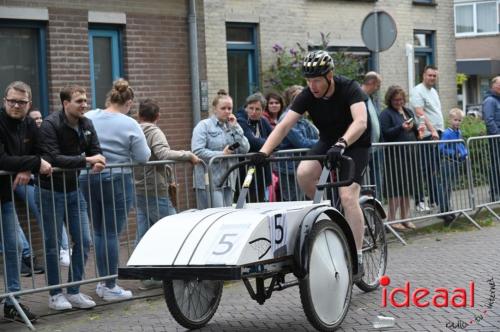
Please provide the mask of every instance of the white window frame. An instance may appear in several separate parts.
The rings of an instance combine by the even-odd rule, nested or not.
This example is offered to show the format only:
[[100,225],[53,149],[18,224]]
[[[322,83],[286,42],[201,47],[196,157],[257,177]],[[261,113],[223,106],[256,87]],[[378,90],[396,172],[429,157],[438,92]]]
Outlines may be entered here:
[[[455,20],[454,24],[455,34],[456,37],[482,36],[499,34],[499,27],[500,21],[499,14],[500,0],[496,1],[487,1],[477,2],[459,3],[454,5],[454,16]],[[486,32],[480,32],[482,33],[477,32],[477,10],[476,8],[478,4],[484,4],[486,3],[493,3],[497,5],[495,6],[496,12],[496,31]],[[457,15],[456,13],[457,7],[464,7],[467,6],[472,6],[473,24],[473,32],[469,32],[457,33],[457,24],[456,19]]]

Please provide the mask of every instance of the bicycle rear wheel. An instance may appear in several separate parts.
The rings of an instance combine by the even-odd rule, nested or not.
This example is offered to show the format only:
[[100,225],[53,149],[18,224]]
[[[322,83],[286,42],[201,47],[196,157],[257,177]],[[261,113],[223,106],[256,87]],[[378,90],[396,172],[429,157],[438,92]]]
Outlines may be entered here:
[[363,263],[364,275],[356,284],[360,289],[366,292],[370,292],[378,288],[380,284],[380,277],[385,274],[387,263],[387,246],[383,221],[375,206],[371,203],[367,202],[362,205],[362,209],[365,219],[363,246]]

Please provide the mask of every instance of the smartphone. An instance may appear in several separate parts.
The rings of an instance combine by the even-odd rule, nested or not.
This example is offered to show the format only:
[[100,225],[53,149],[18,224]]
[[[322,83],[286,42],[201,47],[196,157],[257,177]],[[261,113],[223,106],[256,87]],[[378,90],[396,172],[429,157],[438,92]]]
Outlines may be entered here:
[[415,120],[412,118],[409,119],[405,121],[406,124],[410,124]]
[[239,147],[240,145],[240,143],[238,142],[236,142],[232,144],[227,148],[232,151],[233,151]]

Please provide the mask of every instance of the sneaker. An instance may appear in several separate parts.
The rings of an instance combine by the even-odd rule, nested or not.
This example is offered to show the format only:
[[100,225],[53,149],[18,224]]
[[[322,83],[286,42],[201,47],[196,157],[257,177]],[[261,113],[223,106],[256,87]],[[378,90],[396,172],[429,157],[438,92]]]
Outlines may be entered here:
[[132,297],[132,292],[128,290],[124,290],[124,289],[117,285],[114,286],[116,287],[111,288],[111,289],[105,286],[102,286],[103,290],[103,297],[102,295],[103,300],[108,301],[124,300]]
[[61,249],[60,252],[60,262],[61,266],[68,267],[70,264],[70,254],[69,250]]
[[456,216],[455,214],[451,214],[449,215],[439,216],[439,218],[444,220],[444,226],[446,227],[450,226],[453,221],[455,220]]
[[141,286],[138,288],[141,290],[147,290],[152,289],[161,288],[163,284],[162,281],[151,279],[147,279],[145,280],[141,280]]
[[[4,317],[7,319],[12,320],[16,320],[22,322],[23,322],[23,318],[22,317],[19,313],[14,305],[10,304],[4,304]],[[33,313],[29,310],[29,308],[24,305],[20,303],[19,304],[19,305],[30,322],[34,322],[36,321],[38,317]]]
[[35,256],[27,256],[22,258],[22,264],[21,271],[23,271],[23,266],[26,266],[30,272],[28,276],[32,275],[31,274],[31,263],[33,260],[33,270],[35,274],[43,274],[45,271],[43,266],[39,265]]
[[64,294],[60,293],[49,297],[49,308],[55,310],[67,310],[72,308],[72,307],[71,303],[67,300]]
[[99,282],[100,283],[97,283],[96,289],[96,293],[101,299],[103,296],[105,285],[103,283]]
[[427,212],[431,210],[428,206],[426,206],[424,202],[419,202],[416,206],[416,211],[419,212]]
[[25,263],[24,259],[21,259],[21,263],[20,261],[21,267],[21,276],[26,277],[30,277],[32,274],[31,268]]
[[92,299],[91,297],[82,293],[79,293],[75,294],[66,294],[66,298],[69,303],[75,308],[88,309],[93,307],[97,305],[96,304]]

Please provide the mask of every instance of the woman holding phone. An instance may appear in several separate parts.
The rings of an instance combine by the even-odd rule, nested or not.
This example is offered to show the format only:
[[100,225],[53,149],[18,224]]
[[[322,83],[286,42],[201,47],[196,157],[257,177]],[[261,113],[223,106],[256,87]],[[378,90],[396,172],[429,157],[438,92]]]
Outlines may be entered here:
[[[417,171],[416,156],[417,150],[414,145],[387,146],[384,152],[385,157],[386,177],[384,184],[384,193],[389,199],[388,221],[392,221],[396,219],[396,213],[399,207],[400,213],[400,219],[403,220],[409,218],[410,197],[416,184],[416,175]],[[393,142],[416,141],[418,134],[413,113],[409,109],[404,106],[406,102],[406,95],[403,89],[399,86],[392,86],[388,88],[385,97],[385,102],[388,107],[381,113],[379,118],[384,142]],[[396,230],[415,229],[415,225],[410,221],[399,224],[390,225]]]
[[[212,103],[213,113],[209,118],[199,122],[194,129],[192,137],[191,150],[208,165],[212,157],[235,154],[243,154],[249,151],[249,143],[235,117],[233,113],[233,100],[225,90],[219,90]],[[208,196],[206,190],[208,189],[205,185],[204,169],[202,165],[196,165],[194,173],[194,181],[199,209],[203,209],[208,208]],[[230,177],[221,187],[216,189],[212,194],[212,207],[231,206],[233,195],[233,179]],[[228,159],[223,159],[214,164],[212,169],[213,181],[214,185],[218,185],[222,176],[226,171],[236,160]]]

